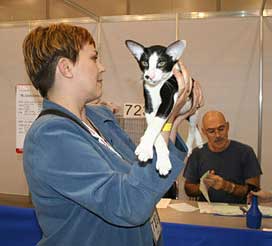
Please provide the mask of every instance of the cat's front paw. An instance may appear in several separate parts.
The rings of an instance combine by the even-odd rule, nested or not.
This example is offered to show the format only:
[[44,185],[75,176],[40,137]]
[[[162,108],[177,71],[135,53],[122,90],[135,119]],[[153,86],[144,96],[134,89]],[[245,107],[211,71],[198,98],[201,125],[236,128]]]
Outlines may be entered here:
[[143,162],[149,161],[148,160],[153,158],[153,146],[143,142],[141,142],[137,147],[135,151],[136,156],[137,155],[139,160]]
[[156,168],[158,171],[160,175],[165,176],[168,174],[172,167],[172,165],[170,161],[169,156],[162,156],[158,157],[156,164]]

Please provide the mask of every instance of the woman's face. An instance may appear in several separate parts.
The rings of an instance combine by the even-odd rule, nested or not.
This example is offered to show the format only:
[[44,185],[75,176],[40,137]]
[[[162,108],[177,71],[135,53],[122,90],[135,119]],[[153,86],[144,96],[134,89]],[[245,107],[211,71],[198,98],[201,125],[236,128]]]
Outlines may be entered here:
[[105,70],[102,64],[97,60],[98,56],[97,51],[93,45],[87,44],[80,50],[79,54],[78,59],[74,67],[75,69],[76,83],[79,83],[81,96],[84,98],[86,97],[86,101],[89,102],[97,99],[101,97],[102,93],[102,74]]

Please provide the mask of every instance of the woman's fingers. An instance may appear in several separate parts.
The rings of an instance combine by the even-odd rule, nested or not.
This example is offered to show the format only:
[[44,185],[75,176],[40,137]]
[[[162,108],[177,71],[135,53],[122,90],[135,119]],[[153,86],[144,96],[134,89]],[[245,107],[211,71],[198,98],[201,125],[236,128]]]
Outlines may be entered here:
[[179,94],[182,94],[180,93],[184,92],[186,84],[185,85],[184,76],[183,78],[182,74],[179,70],[175,69],[174,68],[173,73],[178,83]]
[[185,65],[180,61],[179,60],[178,64],[181,70],[181,72],[183,76],[185,83],[186,84],[189,82],[190,76],[188,71]]
[[179,94],[183,93],[184,91],[189,93],[191,89],[192,84],[190,83],[190,79],[191,79],[187,69],[186,68],[184,64],[180,61],[179,60],[178,65],[180,70],[176,69],[173,70],[173,72],[177,80],[179,89]]
[[204,98],[202,89],[200,85],[199,81],[195,81],[195,84],[194,85],[197,89],[199,97],[198,96],[199,103],[198,101],[199,107],[205,106],[204,105]]

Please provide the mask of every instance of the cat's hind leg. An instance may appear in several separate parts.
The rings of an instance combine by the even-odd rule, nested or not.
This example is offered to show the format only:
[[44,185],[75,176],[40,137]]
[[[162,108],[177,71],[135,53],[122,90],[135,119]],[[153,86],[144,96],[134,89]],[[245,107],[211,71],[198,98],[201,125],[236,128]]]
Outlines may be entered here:
[[201,135],[199,130],[198,125],[196,125],[195,134],[195,139],[196,145],[198,148],[202,148],[204,143],[204,142]]
[[165,176],[168,174],[172,167],[169,157],[169,152],[168,147],[163,138],[161,134],[159,134],[154,143],[157,155],[156,168],[158,170],[159,174]]
[[193,147],[193,143],[195,139],[196,141],[196,145],[201,148],[203,145],[203,141],[200,133],[197,126],[198,116],[198,112],[194,112],[196,113],[192,115],[189,118],[189,130],[187,139],[186,144],[188,148],[188,152],[187,154],[188,156],[192,153]]

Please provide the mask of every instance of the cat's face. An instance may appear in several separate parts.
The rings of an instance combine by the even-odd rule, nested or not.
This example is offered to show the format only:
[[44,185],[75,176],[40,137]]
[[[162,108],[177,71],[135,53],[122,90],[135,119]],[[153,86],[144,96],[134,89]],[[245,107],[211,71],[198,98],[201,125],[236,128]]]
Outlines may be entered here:
[[178,60],[181,56],[186,45],[185,40],[175,42],[171,44],[167,47],[159,46],[158,45],[149,47],[145,47],[140,44],[136,42],[131,40],[127,40],[126,45],[138,62],[140,68],[143,73],[143,79],[150,85],[156,85],[162,81],[168,79],[172,72],[173,67]]

